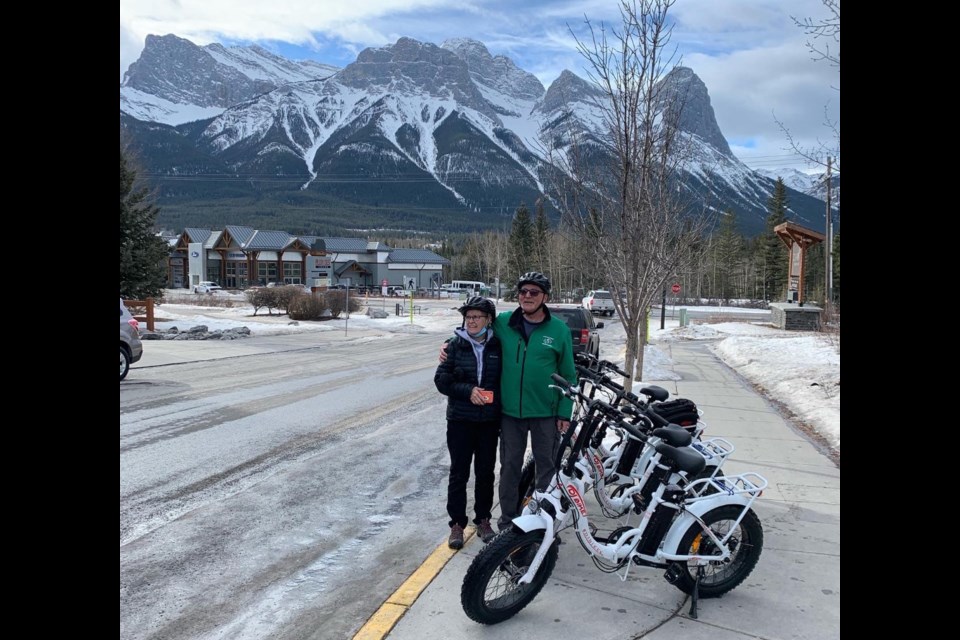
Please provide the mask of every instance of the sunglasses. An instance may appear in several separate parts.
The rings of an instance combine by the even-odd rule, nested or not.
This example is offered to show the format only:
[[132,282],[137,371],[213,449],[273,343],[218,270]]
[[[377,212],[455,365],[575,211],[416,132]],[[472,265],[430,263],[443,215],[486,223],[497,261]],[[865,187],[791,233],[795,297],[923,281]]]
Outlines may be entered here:
[[518,290],[518,295],[521,296],[532,297],[536,297],[544,293],[540,289],[532,288],[523,288]]

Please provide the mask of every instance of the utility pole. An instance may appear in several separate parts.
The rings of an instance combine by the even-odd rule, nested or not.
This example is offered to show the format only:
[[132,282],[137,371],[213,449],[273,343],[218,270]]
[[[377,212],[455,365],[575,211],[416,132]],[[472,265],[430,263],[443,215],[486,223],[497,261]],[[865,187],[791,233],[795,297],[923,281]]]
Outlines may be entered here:
[[825,240],[826,238],[825,265],[825,306],[832,306],[833,296],[832,249],[832,222],[831,199],[832,183],[831,174],[832,158],[828,156],[827,161],[826,184],[826,227]]
[[664,283],[663,287],[661,309],[661,314],[660,329],[663,330],[665,326],[665,317],[666,295],[666,289],[667,291],[666,283]]

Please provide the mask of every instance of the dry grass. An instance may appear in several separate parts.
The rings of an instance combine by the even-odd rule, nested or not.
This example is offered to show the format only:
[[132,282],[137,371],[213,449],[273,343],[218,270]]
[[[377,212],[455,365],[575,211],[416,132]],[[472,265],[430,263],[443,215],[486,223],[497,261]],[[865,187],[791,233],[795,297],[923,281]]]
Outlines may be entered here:
[[239,299],[231,295],[219,294],[170,293],[168,293],[163,299],[161,303],[177,304],[210,307],[232,308],[239,306],[244,306],[250,304],[244,299]]
[[840,353],[840,331],[841,325],[839,307],[828,305],[821,314],[820,329],[821,334],[826,341],[835,349],[838,354]]

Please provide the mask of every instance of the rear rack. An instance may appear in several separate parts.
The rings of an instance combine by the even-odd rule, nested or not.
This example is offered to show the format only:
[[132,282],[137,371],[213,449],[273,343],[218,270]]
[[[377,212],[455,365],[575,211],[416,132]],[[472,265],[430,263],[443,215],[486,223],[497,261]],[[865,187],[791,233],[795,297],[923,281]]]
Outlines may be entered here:
[[[700,479],[690,483],[686,488],[689,497],[683,502],[690,504],[703,500],[710,499],[714,492],[730,495],[749,495],[751,503],[759,497],[768,485],[768,481],[762,476],[754,472],[746,472],[741,474]],[[702,495],[708,487],[715,490],[708,494]]]

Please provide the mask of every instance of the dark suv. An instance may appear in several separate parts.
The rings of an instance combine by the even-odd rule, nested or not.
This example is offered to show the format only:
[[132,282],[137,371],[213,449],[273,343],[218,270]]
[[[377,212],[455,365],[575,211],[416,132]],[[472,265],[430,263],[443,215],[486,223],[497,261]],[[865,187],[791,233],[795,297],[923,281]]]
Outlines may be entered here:
[[571,328],[574,354],[583,352],[595,356],[599,356],[599,334],[597,330],[604,327],[603,322],[596,322],[590,311],[580,307],[564,307],[550,305],[550,314],[564,321]]

